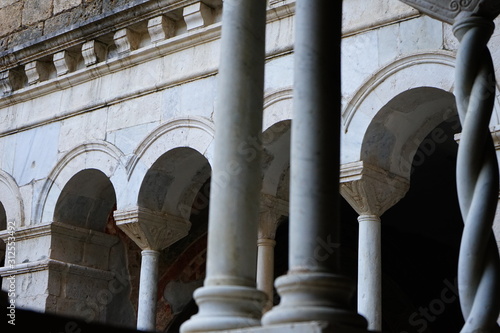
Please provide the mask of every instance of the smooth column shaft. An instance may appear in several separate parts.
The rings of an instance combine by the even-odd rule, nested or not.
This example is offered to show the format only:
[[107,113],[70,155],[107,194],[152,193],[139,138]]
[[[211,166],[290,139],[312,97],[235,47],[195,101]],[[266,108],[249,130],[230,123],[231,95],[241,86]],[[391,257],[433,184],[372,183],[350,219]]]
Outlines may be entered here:
[[255,285],[255,272],[256,252],[256,246],[261,180],[261,150],[254,146],[255,142],[261,144],[263,102],[265,27],[266,0],[252,0],[236,1],[224,1],[221,54],[217,101],[215,116],[215,150],[212,177],[209,224],[207,274],[206,285]]
[[151,250],[144,250],[140,253],[142,254],[140,278],[138,312],[137,329],[147,331],[156,331],[156,309],[157,297],[158,275],[158,261],[160,253],[159,251]]
[[261,175],[261,143],[264,84],[266,5],[266,0],[226,0],[223,6],[220,65],[219,69],[215,115],[215,125],[214,158],[212,168],[207,253],[207,263],[206,276],[203,287],[195,291],[194,297],[199,307],[199,312],[181,326],[181,332],[203,332],[246,327],[259,325],[266,294],[256,289],[255,279],[256,273],[257,250],[256,246],[260,205]]
[[369,330],[381,331],[382,327],[382,278],[381,245],[381,225],[380,218],[375,215],[362,215],[358,217],[359,226],[358,267],[358,312],[368,320]]
[[332,19],[332,14],[341,11],[341,1],[309,1],[297,1],[296,20],[296,31],[295,50],[296,54],[294,73],[294,109],[291,138],[290,217],[290,248],[289,257],[290,269],[303,269],[332,272],[337,270],[338,262],[338,251],[330,251],[329,256],[318,255],[318,248],[322,241],[332,244],[338,243],[339,228],[338,215],[339,190],[340,122],[340,37],[337,20]]
[[257,274],[257,278],[256,280],[258,289],[264,291],[268,297],[268,300],[264,308],[264,312],[268,310],[272,307],[273,303],[273,294],[274,272],[274,249],[276,242],[271,239],[259,239],[258,244]]

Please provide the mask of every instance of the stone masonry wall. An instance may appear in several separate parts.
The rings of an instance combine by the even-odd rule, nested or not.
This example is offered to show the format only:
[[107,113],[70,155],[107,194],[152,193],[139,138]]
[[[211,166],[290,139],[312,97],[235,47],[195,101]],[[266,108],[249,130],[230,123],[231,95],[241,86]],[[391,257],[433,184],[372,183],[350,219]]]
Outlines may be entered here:
[[104,16],[125,7],[132,6],[141,3],[146,2],[146,0],[0,0],[0,52],[25,44],[45,36],[46,37],[56,35],[60,32],[86,24],[94,18],[100,16]]

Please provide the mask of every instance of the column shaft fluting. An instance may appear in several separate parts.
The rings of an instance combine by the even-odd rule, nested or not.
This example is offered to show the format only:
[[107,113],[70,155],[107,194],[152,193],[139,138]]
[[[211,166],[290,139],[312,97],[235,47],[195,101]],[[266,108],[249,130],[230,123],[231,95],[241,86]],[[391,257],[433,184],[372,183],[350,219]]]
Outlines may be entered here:
[[381,241],[381,222],[379,217],[375,215],[362,215],[358,217],[359,225],[358,272],[358,312],[367,318],[368,322],[368,329],[376,331],[381,331],[382,327],[382,282]]
[[147,331],[156,331],[156,310],[157,298],[158,276],[158,260],[160,255],[160,251],[150,250],[143,250],[141,253],[142,257],[141,264],[138,307],[137,329]]
[[[199,313],[183,324],[181,331],[192,332],[228,329],[259,325],[266,294],[255,288],[257,250],[256,246],[260,201],[261,179],[261,148],[254,144],[261,145],[265,50],[266,0],[233,0],[224,2],[222,21],[221,48],[215,115],[215,143],[212,173],[208,237],[206,278],[203,287],[195,291],[194,297],[199,307]],[[248,153],[248,149],[253,149],[252,155]]]

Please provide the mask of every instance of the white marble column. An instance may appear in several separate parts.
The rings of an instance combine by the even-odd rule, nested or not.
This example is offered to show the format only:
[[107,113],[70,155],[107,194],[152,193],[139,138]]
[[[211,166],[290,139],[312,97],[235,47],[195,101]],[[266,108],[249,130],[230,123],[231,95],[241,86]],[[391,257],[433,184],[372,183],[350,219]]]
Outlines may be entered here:
[[263,324],[268,325],[309,321],[323,321],[333,325],[341,325],[362,330],[366,327],[366,320],[350,310],[348,304],[354,289],[350,280],[339,274],[339,188],[340,137],[340,46],[342,1],[297,0],[296,5],[294,89],[294,109],[291,133],[289,247],[289,270],[287,274],[277,279],[275,283],[282,302],[266,313],[263,318]]
[[217,88],[218,92],[215,113],[215,132],[208,234],[206,276],[203,287],[195,291],[194,296],[200,311],[181,326],[182,333],[229,329],[260,325],[260,319],[266,296],[262,291],[256,289],[257,234],[259,209],[259,198],[261,187],[261,148],[255,147],[253,158],[249,158],[247,150],[242,148],[250,147],[250,142],[261,142],[263,101],[265,50],[266,0],[230,0],[224,2],[222,18],[221,47],[220,63]]
[[262,290],[267,296],[267,301],[264,307],[263,312],[265,312],[272,308],[273,302],[273,295],[274,273],[274,250],[276,242],[275,240],[267,238],[259,238],[257,243],[258,247],[257,270],[257,276],[256,281],[257,285],[257,289]]
[[258,239],[257,244],[258,248],[257,267],[257,276],[256,280],[258,289],[266,293],[268,299],[262,312],[266,312],[273,307],[274,263],[274,249],[276,244],[275,239],[276,231],[281,218],[288,215],[288,202],[271,195],[265,194],[261,194],[261,209],[259,219]]
[[169,246],[187,235],[191,225],[190,222],[178,217],[161,212],[157,212],[141,207],[135,207],[128,210],[115,211],[114,216],[117,226],[133,240],[142,250],[141,270],[140,277],[138,306],[137,329],[147,331],[156,331],[156,312],[158,277],[158,263],[161,250]]
[[358,214],[359,230],[358,261],[358,312],[368,319],[368,329],[381,332],[382,326],[382,269],[381,246],[381,223],[380,216],[388,209],[398,202],[406,193],[409,187],[409,181],[375,166],[360,161],[352,163],[341,165],[341,193]]
[[142,250],[141,255],[142,256],[141,263],[140,281],[139,290],[139,296],[138,305],[139,303],[137,322],[137,329],[145,331],[156,331],[156,312],[158,277],[158,263],[160,252],[155,250]]

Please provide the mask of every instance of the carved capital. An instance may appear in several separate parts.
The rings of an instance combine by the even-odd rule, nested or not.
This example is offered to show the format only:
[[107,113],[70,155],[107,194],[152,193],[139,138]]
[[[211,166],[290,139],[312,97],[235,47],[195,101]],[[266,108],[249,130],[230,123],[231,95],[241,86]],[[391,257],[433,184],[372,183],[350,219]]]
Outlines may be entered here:
[[471,16],[482,17],[492,20],[500,13],[500,2],[496,0],[399,0],[417,9],[427,15],[450,24],[454,24],[458,20]]
[[287,201],[283,200],[271,195],[261,193],[261,199],[259,223],[258,239],[274,239],[275,237],[276,230],[282,216],[288,216],[288,210],[289,206]]
[[114,216],[117,226],[123,231],[143,250],[147,249],[159,251],[169,246],[187,235],[191,226],[190,222],[182,218],[165,213],[153,211],[142,207],[136,207],[130,210],[115,211]]
[[380,216],[388,209],[397,203],[405,195],[409,188],[409,180],[391,173],[378,167],[360,161],[358,162],[345,164],[341,166],[340,186],[340,191],[342,195],[359,215],[373,215]]

